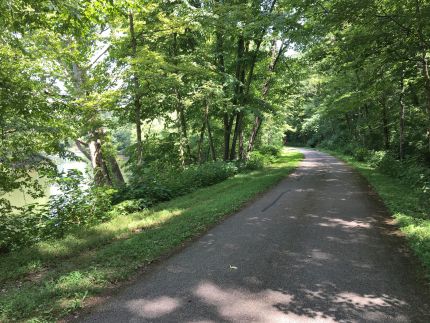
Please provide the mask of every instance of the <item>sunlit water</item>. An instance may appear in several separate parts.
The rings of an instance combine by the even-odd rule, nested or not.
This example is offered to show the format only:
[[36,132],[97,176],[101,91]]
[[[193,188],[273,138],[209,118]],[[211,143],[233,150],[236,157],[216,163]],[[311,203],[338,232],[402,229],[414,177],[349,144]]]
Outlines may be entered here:
[[[38,181],[43,188],[44,192],[44,196],[40,198],[34,198],[22,190],[16,190],[9,193],[3,196],[5,198],[10,201],[13,206],[20,207],[33,203],[44,203],[48,201],[50,196],[58,194],[62,194],[58,186],[54,184],[50,183],[44,178],[40,178],[36,172],[30,172],[32,179]],[[70,160],[66,159],[56,158],[51,158],[57,165],[58,170],[65,173],[69,170],[74,169],[78,170],[84,174],[84,176],[88,176],[90,164],[85,161],[86,160],[82,153],[77,150],[73,150],[74,154],[82,159],[81,161]]]

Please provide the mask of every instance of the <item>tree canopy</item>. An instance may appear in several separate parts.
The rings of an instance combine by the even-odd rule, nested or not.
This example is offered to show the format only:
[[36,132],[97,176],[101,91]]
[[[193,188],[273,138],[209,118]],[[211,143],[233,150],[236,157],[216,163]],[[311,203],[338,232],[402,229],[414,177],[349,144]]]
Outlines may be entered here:
[[190,166],[212,161],[245,163],[256,149],[269,145],[281,145],[286,142],[339,148],[356,155],[383,154],[400,161],[413,159],[426,164],[430,158],[430,80],[429,71],[430,5],[425,1],[325,0],[321,1],[271,0],[181,0],[157,1],[73,0],[61,1],[5,0],[0,3],[0,61],[0,199],[3,210],[12,208],[3,194],[19,189],[37,196],[42,194],[39,183],[31,179],[32,171],[54,180],[62,180],[51,157],[78,159],[72,148],[78,148],[91,166],[92,186],[122,188],[127,185],[121,160],[127,160],[127,174],[134,179],[165,169],[183,170]]

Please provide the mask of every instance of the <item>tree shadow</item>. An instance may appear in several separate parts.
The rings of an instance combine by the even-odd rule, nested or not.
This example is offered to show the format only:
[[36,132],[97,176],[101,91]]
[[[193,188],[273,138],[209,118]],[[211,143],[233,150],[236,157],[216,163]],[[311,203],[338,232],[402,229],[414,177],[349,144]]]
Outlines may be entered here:
[[[348,167],[329,156],[315,152],[307,152],[307,158],[293,175],[260,199],[212,230],[180,253],[158,265],[142,279],[82,321],[87,322],[149,321],[154,322],[307,322],[311,321],[332,322],[430,322],[430,294],[427,283],[415,258],[410,255],[404,241],[389,222],[390,216],[362,178]],[[272,207],[263,211],[272,202]]]

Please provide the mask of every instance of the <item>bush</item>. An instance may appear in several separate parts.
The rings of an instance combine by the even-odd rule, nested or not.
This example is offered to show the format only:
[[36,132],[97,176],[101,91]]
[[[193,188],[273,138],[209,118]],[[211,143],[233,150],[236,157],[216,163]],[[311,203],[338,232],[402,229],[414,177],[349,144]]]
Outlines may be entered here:
[[134,200],[145,199],[145,203],[148,208],[158,202],[170,200],[173,196],[172,192],[164,185],[161,182],[156,176],[151,173],[145,173],[147,174],[139,175],[135,176],[134,180],[130,184],[114,195],[113,203],[116,204],[128,200]]
[[381,151],[379,152],[374,152],[372,156],[369,159],[369,164],[377,168],[378,171],[389,176],[401,179],[405,183],[411,186],[411,188],[420,191],[423,195],[423,200],[430,200],[430,169],[427,167],[419,165],[416,160],[411,158],[403,161],[400,161],[391,154]]
[[382,157],[377,166],[377,168],[381,173],[392,176],[393,177],[398,177],[401,172],[401,162],[395,158],[392,154],[387,153]]
[[61,237],[79,227],[85,226],[89,226],[106,221],[110,217],[108,212],[111,208],[111,199],[112,195],[115,191],[111,189],[91,187],[84,188],[81,183],[83,182],[82,174],[76,171],[70,171],[66,177],[59,178],[57,183],[60,187],[62,194],[51,196],[49,203],[43,205],[35,204],[20,208],[16,208],[2,209],[0,220],[0,250],[6,252],[33,244],[42,240]]
[[369,153],[368,160],[369,163],[371,167],[377,168],[379,167],[382,161],[385,157],[387,153],[386,151],[373,151]]
[[112,209],[109,213],[112,217],[121,215],[125,215],[138,212],[143,210],[146,209],[152,205],[152,203],[149,199],[139,198],[141,199],[130,200],[126,200],[117,204],[118,205],[114,205]]
[[369,151],[366,148],[360,147],[356,148],[354,150],[353,156],[359,161],[365,161],[369,155]]
[[281,149],[281,147],[271,145],[267,145],[260,148],[257,150],[262,154],[268,156],[278,157],[280,153]]
[[269,164],[271,160],[269,156],[264,155],[260,152],[258,151],[254,151],[253,153],[252,151],[242,167],[245,169],[250,170],[255,170],[260,169]]
[[49,211],[46,207],[35,204],[31,204],[21,208],[7,209],[2,210],[0,217],[0,252],[8,252],[21,247],[30,245],[41,240],[44,235],[44,230],[47,224]]
[[430,201],[430,169],[417,164],[415,160],[412,159],[402,162],[398,168],[398,177],[402,179],[402,181],[407,183],[414,188],[415,188],[424,194],[425,198],[424,198],[427,202]]
[[223,181],[237,173],[238,169],[234,163],[231,163],[219,161],[209,162],[200,165],[190,166],[179,174],[175,171],[166,173],[160,178],[162,182],[174,196],[182,195],[201,187],[209,186]]
[[114,202],[117,203],[127,200],[144,199],[145,208],[151,206],[159,202],[166,201],[178,196],[186,194],[199,188],[212,185],[220,182],[234,175],[238,172],[238,167],[233,163],[228,163],[221,161],[209,162],[199,165],[192,165],[183,170],[175,169],[164,171],[150,169],[141,170],[141,174],[136,174],[130,185],[119,192],[114,198]]
[[52,196],[50,200],[50,218],[48,222],[47,228],[51,228],[50,232],[46,234],[50,237],[60,237],[77,227],[90,226],[103,222],[109,219],[108,212],[111,208],[111,196],[115,191],[111,189],[99,188],[94,187],[86,190],[79,188],[74,188],[73,190],[65,191],[61,194]]
[[343,145],[340,149],[342,153],[349,155],[354,156],[354,153],[357,148],[354,144],[350,143]]
[[311,138],[307,140],[306,145],[307,146],[312,147],[310,148],[315,148],[318,144],[318,140],[319,139],[312,137]]

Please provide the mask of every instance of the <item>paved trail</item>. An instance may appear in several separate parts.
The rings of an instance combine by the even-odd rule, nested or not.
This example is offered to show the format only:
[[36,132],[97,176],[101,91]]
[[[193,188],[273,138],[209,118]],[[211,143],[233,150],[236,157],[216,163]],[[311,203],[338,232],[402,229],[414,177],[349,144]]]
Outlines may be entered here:
[[430,295],[425,287],[425,282],[415,271],[416,264],[404,252],[404,244],[387,222],[389,216],[360,176],[340,161],[321,152],[302,150],[306,158],[294,173],[265,195],[216,227],[178,254],[161,263],[134,284],[84,318],[83,322],[327,322],[430,322]]

